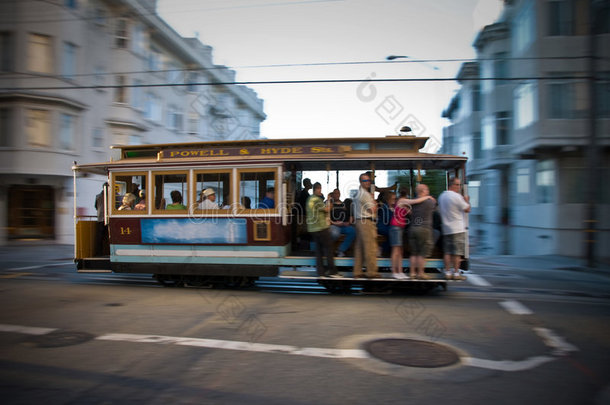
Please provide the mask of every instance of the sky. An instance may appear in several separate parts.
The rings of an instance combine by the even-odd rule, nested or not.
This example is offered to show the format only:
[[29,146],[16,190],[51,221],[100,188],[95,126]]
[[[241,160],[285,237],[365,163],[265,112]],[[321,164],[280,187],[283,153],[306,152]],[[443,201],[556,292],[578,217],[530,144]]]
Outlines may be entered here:
[[[440,116],[458,87],[456,81],[406,82],[364,82],[368,78],[422,78],[427,79],[454,78],[462,62],[443,62],[437,60],[474,58],[475,54],[472,44],[480,28],[497,20],[503,2],[498,0],[159,0],[158,12],[177,32],[186,37],[197,36],[204,44],[212,46],[214,63],[228,66],[237,72],[236,81],[317,80],[351,79],[364,81],[351,83],[268,84],[249,85],[264,101],[264,110],[267,116],[261,125],[261,138],[276,138],[357,137],[395,135],[402,125],[412,126],[414,135],[431,137],[428,147],[440,146],[444,121]],[[410,57],[391,62],[386,61],[387,55],[402,55]]]

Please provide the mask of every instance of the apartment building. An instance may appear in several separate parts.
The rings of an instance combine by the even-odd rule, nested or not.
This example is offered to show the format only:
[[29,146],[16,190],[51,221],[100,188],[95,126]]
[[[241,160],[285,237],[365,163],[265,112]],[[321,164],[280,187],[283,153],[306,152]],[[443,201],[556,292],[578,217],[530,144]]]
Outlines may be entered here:
[[[0,187],[0,243],[15,239],[43,238],[71,244],[73,235],[73,181],[71,167],[75,161],[81,163],[109,160],[112,144],[139,144],[222,140],[255,139],[260,137],[260,124],[266,117],[261,99],[248,87],[227,84],[235,81],[235,72],[213,63],[211,47],[203,44],[196,38],[183,38],[160,18],[156,11],[156,0],[72,0],[24,1],[0,0]],[[103,179],[85,179],[78,191],[76,212],[80,215],[94,215],[93,198],[101,189]]]
[[[473,207],[470,216],[470,233],[473,252],[480,254],[507,254],[530,255],[559,254],[585,258],[590,234],[587,221],[595,220],[595,249],[598,258],[610,256],[610,191],[601,180],[610,176],[610,27],[609,1],[594,1],[594,24],[590,23],[589,0],[506,0],[499,20],[483,28],[474,41],[477,57],[476,61],[464,63],[456,79],[462,85],[442,115],[452,123],[444,129],[443,152],[468,155],[468,188]],[[590,198],[585,190],[593,178],[597,180],[596,215],[591,219],[587,211]],[[590,97],[591,73],[591,37],[589,28],[595,25],[595,53],[594,98]],[[588,167],[593,132],[597,160],[593,176]]]

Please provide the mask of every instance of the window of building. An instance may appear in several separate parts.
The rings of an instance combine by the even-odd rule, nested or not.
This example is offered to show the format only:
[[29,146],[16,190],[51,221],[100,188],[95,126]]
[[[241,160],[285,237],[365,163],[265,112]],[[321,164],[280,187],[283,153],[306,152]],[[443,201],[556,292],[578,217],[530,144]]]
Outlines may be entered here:
[[126,80],[126,76],[122,75],[116,75],[115,78],[115,84],[116,86],[114,90],[114,97],[113,101],[116,103],[127,103],[127,95]]
[[188,176],[186,172],[175,173],[154,174],[154,208],[165,213],[170,213],[174,212],[185,213],[189,204],[189,193],[187,180]]
[[75,126],[76,119],[75,116],[63,113],[60,116],[59,148],[66,150],[74,150],[76,124]]
[[137,109],[142,111],[145,109],[144,90],[143,85],[143,81],[136,78],[133,82],[134,86],[132,89],[132,106]]
[[104,136],[103,129],[99,127],[97,127],[93,129],[92,138],[92,147],[96,149],[100,149],[103,148],[104,144]]
[[145,34],[145,30],[143,26],[136,22],[133,26],[133,35],[132,48],[133,52],[139,55],[144,55],[146,50]]
[[570,78],[571,74],[565,73],[553,73],[554,78],[548,82],[549,98],[549,118],[556,119],[567,119],[582,118],[586,117],[588,108],[587,90],[586,81]]
[[473,111],[481,111],[481,87],[479,82],[478,82],[473,85],[472,90],[472,101]]
[[489,60],[483,60],[480,64],[480,77],[485,80],[481,80],[481,89],[482,93],[486,94],[490,93],[493,89],[494,80],[493,79],[494,72],[493,65],[493,61]]
[[482,142],[482,150],[489,150],[495,147],[494,120],[492,116],[485,116],[482,120],[482,133],[483,137]]
[[129,27],[129,23],[128,19],[124,18],[119,18],[116,20],[115,35],[115,46],[118,48],[125,49],[128,47],[129,39],[129,35],[128,31]]
[[240,204],[245,208],[249,205],[251,209],[258,209],[261,201],[265,196],[268,189],[274,188],[275,196],[274,195],[275,206],[277,209],[277,189],[275,189],[276,181],[276,169],[261,169],[259,170],[251,169],[249,170],[240,170],[239,177],[240,181],[239,186],[239,190]]
[[473,156],[471,156],[475,159],[479,159],[482,158],[482,141],[481,132],[474,132],[472,136],[472,150]]
[[11,71],[13,68],[13,58],[12,37],[10,32],[0,32],[0,71]]
[[62,67],[62,76],[65,78],[73,78],[76,72],[76,55],[77,49],[76,45],[68,42],[64,42],[63,46]]
[[149,71],[154,72],[158,72],[161,68],[161,61],[162,57],[161,53],[156,47],[152,46],[149,53],[148,58],[148,67]]
[[189,112],[188,117],[188,133],[192,135],[200,135],[200,130],[201,120],[199,114],[195,112]]
[[563,203],[585,203],[587,200],[586,190],[587,182],[587,168],[584,160],[580,158],[566,158],[562,161],[561,176],[561,181],[559,185],[560,189],[560,201]]
[[167,111],[167,124],[168,128],[179,131],[183,131],[183,113],[174,105],[169,105]]
[[[183,76],[183,72],[178,64],[172,61],[168,61],[165,66],[166,74],[166,79],[168,83],[179,84],[184,83]],[[174,88],[180,90],[180,87],[176,87]]]
[[[226,210],[230,209],[232,204],[231,187],[231,172],[228,170],[225,171],[215,172],[200,172],[196,173],[196,209],[210,209],[210,207],[215,206],[222,210]],[[204,190],[212,190],[215,196],[211,198],[204,195]],[[204,200],[210,200],[207,202]]]
[[572,0],[548,0],[549,34],[551,36],[564,36],[573,35],[574,21],[573,22],[574,14],[574,6]]
[[503,111],[496,113],[495,131],[496,133],[496,145],[505,145],[510,144],[510,112]]
[[0,147],[4,147],[11,146],[10,138],[11,130],[11,117],[12,119],[11,109],[3,107],[4,108],[0,108]]
[[534,6],[535,2],[525,2],[524,7],[518,12],[513,21],[512,28],[513,35],[512,48],[512,55],[520,55],[527,50],[534,40],[536,35],[535,27],[536,21],[535,10]]
[[517,193],[526,194],[530,193],[530,168],[517,168]]
[[160,122],[162,118],[162,100],[155,94],[151,92],[146,94],[145,107],[145,117],[156,122]]
[[494,72],[495,84],[497,85],[508,84],[508,76],[509,74],[508,69],[507,52],[499,52],[494,55],[493,68]]
[[538,161],[536,167],[536,173],[537,203],[550,203],[554,202],[555,178],[555,168],[554,161],[550,160],[546,160],[542,161]]
[[146,179],[147,177],[145,172],[135,172],[131,173],[118,173],[112,175],[112,189],[114,193],[114,199],[113,214],[141,214],[147,201],[145,198],[142,204],[138,205],[142,200],[140,196],[140,190],[146,190],[147,184]]
[[35,109],[26,109],[26,127],[27,141],[29,146],[38,147],[51,147],[51,114],[49,110]]
[[53,62],[52,39],[50,36],[35,34],[29,34],[28,41],[27,68],[29,71],[41,73],[53,73]]
[[514,99],[515,107],[514,105],[515,117],[515,129],[525,128],[535,122],[538,118],[537,97],[537,87],[535,82],[525,82],[519,84],[514,91]]

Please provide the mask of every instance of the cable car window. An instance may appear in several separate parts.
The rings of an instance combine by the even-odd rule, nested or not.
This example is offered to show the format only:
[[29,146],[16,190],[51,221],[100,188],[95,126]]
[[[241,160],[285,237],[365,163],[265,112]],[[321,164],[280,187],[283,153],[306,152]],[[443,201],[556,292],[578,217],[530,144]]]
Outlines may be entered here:
[[[145,190],[146,184],[146,174],[142,173],[123,173],[113,175],[112,188],[114,197],[112,206],[114,214],[143,214],[141,207],[146,204],[145,193],[140,191]],[[133,211],[141,211],[139,212],[131,212]]]
[[167,214],[179,212],[187,210],[189,197],[188,188],[187,173],[181,173],[176,173],[154,174],[154,206],[155,210],[160,211]]
[[276,185],[276,169],[265,169],[259,170],[249,169],[240,171],[239,196],[239,200],[242,207],[246,209],[277,209],[278,193]]
[[232,204],[231,187],[231,175],[229,170],[221,172],[203,172],[196,173],[196,200],[194,204],[195,209],[210,210],[220,209],[221,210],[229,210]]

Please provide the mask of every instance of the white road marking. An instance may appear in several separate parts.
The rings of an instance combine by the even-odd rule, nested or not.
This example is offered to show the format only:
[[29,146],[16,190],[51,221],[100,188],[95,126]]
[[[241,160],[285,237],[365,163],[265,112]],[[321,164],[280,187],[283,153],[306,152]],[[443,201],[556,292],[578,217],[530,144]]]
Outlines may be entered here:
[[[159,335],[148,335],[113,333],[96,337],[96,340],[129,342],[136,343],[148,343],[200,347],[218,349],[294,355],[311,357],[349,359],[367,359],[372,357],[365,350],[355,349],[343,349],[300,347],[295,346],[212,339],[176,337]],[[502,361],[481,359],[466,356],[460,358],[462,364],[467,366],[507,372],[523,371],[535,368],[556,359],[549,356],[536,356],[521,361],[503,360]],[[12,332],[36,335],[42,335],[58,330],[55,328],[48,328],[32,327],[16,325],[0,324],[0,332]],[[549,345],[564,351],[573,351],[578,349],[563,340],[547,329],[541,328],[536,328],[540,335],[549,340]]]
[[502,307],[510,313],[514,315],[530,315],[534,312],[519,302],[514,300],[508,300],[499,302]]
[[471,273],[470,272],[467,276],[467,281],[468,281],[472,284],[479,286],[487,287],[491,286],[491,284],[483,278],[481,276]]
[[51,328],[31,327],[25,326],[4,324],[0,324],[0,332],[11,332],[27,334],[36,335],[42,335],[58,330],[55,328]]
[[15,268],[8,269],[5,271],[20,271],[37,269],[51,267],[57,267],[69,265],[74,265],[74,262],[64,262],[62,263],[42,264],[38,265]]
[[537,357],[532,357],[525,360],[518,361],[504,360],[500,361],[463,357],[461,359],[464,364],[469,366],[494,370],[510,372],[529,370],[556,359],[549,356],[535,356]]
[[554,349],[554,353],[559,355],[563,355],[569,352],[574,351],[580,350],[575,346],[567,342],[561,337],[556,334],[551,330],[546,328],[536,327],[535,326],[534,330],[543,340],[546,345]]
[[274,353],[314,357],[337,358],[369,358],[368,354],[364,350],[352,349],[339,349],[319,348],[301,347],[286,345],[282,345],[211,339],[189,338],[155,335],[121,334],[108,334],[95,338],[99,340],[124,341],[128,342],[145,343],[170,344],[232,350]]

